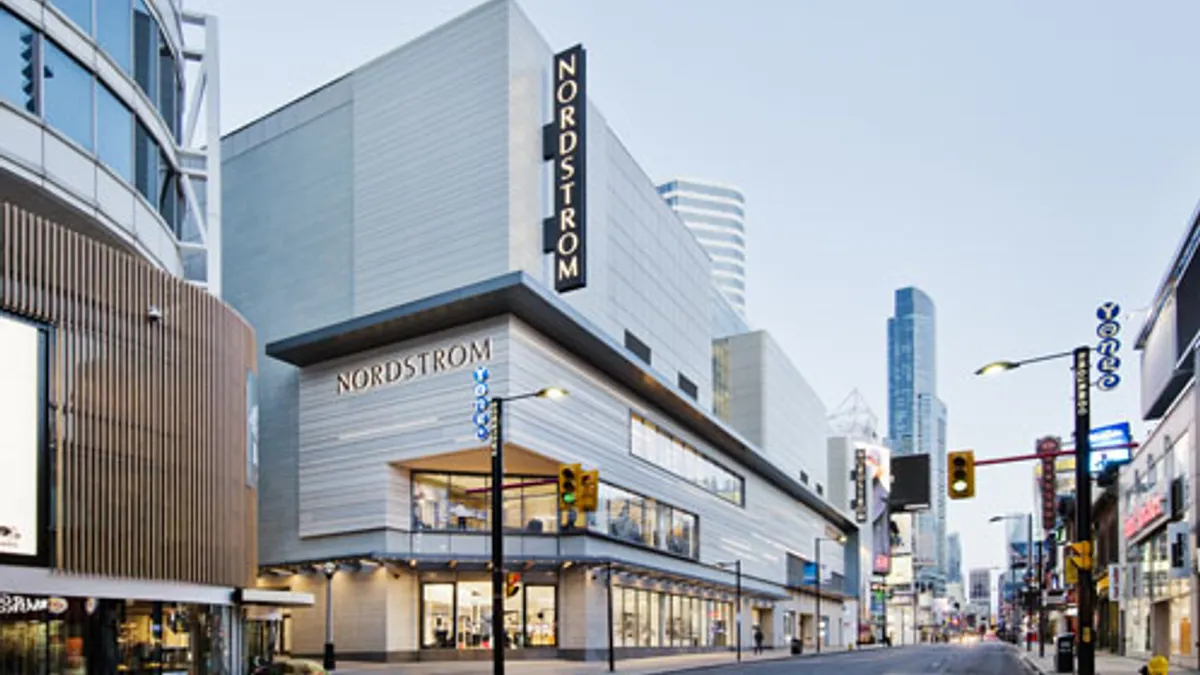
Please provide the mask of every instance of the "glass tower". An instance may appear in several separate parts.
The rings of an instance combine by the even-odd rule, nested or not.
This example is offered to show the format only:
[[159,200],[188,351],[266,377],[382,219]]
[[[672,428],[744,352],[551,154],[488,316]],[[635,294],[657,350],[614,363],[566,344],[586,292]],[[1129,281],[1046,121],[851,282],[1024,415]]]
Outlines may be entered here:
[[939,595],[943,593],[947,575],[946,498],[946,407],[936,394],[935,306],[929,296],[914,286],[895,291],[894,315],[888,321],[889,436],[896,454],[929,454],[931,470],[931,509],[917,516],[915,561],[918,581],[933,588]]
[[740,316],[745,317],[746,244],[745,239],[745,199],[739,189],[712,182],[676,178],[659,185],[657,191],[688,227],[711,258],[713,281]]

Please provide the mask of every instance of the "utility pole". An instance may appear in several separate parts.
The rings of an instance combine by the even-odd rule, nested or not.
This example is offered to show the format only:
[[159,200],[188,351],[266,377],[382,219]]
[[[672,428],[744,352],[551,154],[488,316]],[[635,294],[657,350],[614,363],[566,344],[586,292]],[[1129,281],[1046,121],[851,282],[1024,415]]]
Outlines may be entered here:
[[[1090,392],[1092,384],[1090,378],[1090,346],[1080,346],[1075,349],[1073,355],[1074,371],[1075,435],[1076,529],[1075,542],[1091,542],[1091,487],[1090,464]],[[1095,675],[1094,628],[1093,624],[1094,590],[1091,565],[1079,567],[1076,590],[1078,601],[1078,622],[1079,626],[1077,668],[1078,675]]]

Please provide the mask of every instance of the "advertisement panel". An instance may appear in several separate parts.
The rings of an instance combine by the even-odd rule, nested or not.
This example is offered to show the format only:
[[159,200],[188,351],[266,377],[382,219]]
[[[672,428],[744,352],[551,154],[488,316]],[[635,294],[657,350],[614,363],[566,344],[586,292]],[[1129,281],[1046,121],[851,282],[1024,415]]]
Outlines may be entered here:
[[42,533],[45,515],[43,446],[45,419],[45,335],[39,328],[31,324],[0,314],[0,462],[5,474],[4,489],[0,491],[0,561],[33,564],[42,562],[47,542]]
[[862,447],[866,481],[870,487],[869,512],[872,548],[872,574],[885,575],[889,572],[891,563],[891,537],[888,519],[888,506],[890,478],[890,454],[887,448],[876,446]]

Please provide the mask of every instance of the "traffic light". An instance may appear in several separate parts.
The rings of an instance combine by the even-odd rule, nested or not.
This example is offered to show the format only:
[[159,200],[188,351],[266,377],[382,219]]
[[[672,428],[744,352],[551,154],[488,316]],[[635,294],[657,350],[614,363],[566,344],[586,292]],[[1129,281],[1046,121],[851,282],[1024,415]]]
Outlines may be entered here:
[[1090,570],[1092,567],[1092,546],[1091,541],[1083,541],[1070,544],[1070,548],[1069,555],[1074,566],[1081,570]]
[[579,497],[579,479],[582,472],[581,464],[559,464],[558,479],[560,509],[565,511],[577,508],[577,504]]
[[593,512],[597,510],[599,498],[599,470],[588,470],[580,472],[577,506],[582,512]]
[[521,579],[520,573],[516,572],[509,572],[506,576],[506,587],[505,589],[506,597],[510,598],[516,595],[519,591]]
[[948,452],[949,467],[950,471],[948,486],[948,495],[950,499],[966,499],[975,497],[975,471],[973,450]]

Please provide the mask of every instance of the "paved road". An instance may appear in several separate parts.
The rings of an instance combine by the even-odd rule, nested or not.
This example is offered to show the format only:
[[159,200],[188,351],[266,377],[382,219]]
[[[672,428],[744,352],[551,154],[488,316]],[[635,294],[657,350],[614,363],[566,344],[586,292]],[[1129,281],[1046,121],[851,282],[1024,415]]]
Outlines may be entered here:
[[747,675],[790,675],[794,674],[841,675],[916,675],[937,674],[960,675],[1024,675],[1030,672],[1021,662],[1020,654],[1009,645],[998,643],[983,643],[974,645],[943,645],[895,648],[835,654],[742,665],[696,671],[696,675],[722,673],[743,673]]

